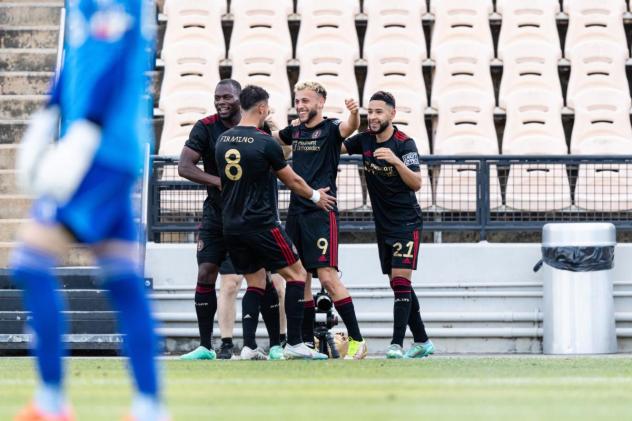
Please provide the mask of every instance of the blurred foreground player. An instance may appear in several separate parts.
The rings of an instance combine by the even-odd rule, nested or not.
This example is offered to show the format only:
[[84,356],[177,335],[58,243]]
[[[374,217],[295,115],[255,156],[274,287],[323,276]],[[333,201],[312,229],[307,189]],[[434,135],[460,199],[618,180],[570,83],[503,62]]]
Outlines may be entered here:
[[[53,270],[72,242],[90,245],[102,270],[103,283],[117,312],[136,389],[128,420],[151,421],[167,419],[160,397],[156,361],[157,343],[143,279],[139,270],[137,229],[133,221],[131,193],[142,166],[144,145],[151,139],[149,122],[151,106],[144,98],[147,83],[145,73],[150,63],[155,30],[154,4],[150,1],[112,0],[107,2],[81,1],[70,2],[68,13],[69,31],[66,36],[64,64],[47,107],[35,114],[25,135],[17,159],[21,189],[37,197],[31,212],[32,220],[19,232],[20,243],[12,253],[10,262],[12,279],[24,292],[24,306],[31,313],[30,328],[34,334],[33,351],[39,371],[40,380],[32,403],[16,416],[15,420],[72,420],[73,416],[66,401],[63,380],[64,372],[62,335],[65,331],[62,302]],[[57,129],[61,117],[61,139],[53,145]]]
[[[415,194],[421,187],[421,179],[418,153],[415,141],[399,130],[392,123],[396,113],[395,98],[388,92],[379,91],[372,95],[368,107],[368,130],[345,140],[342,149],[343,153],[362,154],[367,185],[373,210],[379,255],[383,273],[389,277],[394,294],[394,320],[393,339],[386,354],[387,358],[420,358],[434,353],[434,346],[428,338],[420,313],[419,301],[411,285],[412,273],[417,267],[422,222],[421,213]],[[403,341],[408,324],[415,339],[410,349],[404,354],[403,349]]]
[[215,154],[222,185],[223,217],[224,238],[236,272],[245,275],[248,287],[242,301],[244,348],[257,349],[255,336],[262,299],[265,293],[266,278],[265,271],[275,271],[286,279],[285,308],[287,319],[287,344],[284,351],[284,358],[317,359],[327,357],[312,350],[303,343],[301,332],[303,313],[303,300],[306,272],[297,256],[296,250],[278,221],[276,177],[301,196],[309,199],[324,211],[331,210],[336,200],[325,192],[329,189],[314,190],[287,165],[280,145],[267,133],[260,129],[269,113],[268,94],[264,89],[256,86],[246,86],[240,94],[242,118],[238,126],[225,132],[219,137]]

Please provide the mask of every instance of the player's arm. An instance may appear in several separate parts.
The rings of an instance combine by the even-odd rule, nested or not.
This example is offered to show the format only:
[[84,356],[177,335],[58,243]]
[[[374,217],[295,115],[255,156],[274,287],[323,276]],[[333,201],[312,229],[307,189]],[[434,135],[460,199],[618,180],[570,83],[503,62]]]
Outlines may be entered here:
[[209,174],[205,172],[197,166],[201,158],[201,154],[197,151],[187,146],[184,146],[181,153],[178,165],[178,174],[182,177],[199,184],[221,188],[221,182],[219,177]]
[[362,152],[362,147],[361,143],[360,134],[357,134],[345,140],[341,145],[341,154],[350,154],[348,155],[361,154]]
[[[418,156],[416,150],[405,155],[404,156],[407,162],[409,157],[411,161],[407,165],[389,148],[382,147],[375,150],[374,155],[375,158],[383,160],[394,166],[397,171],[404,182],[411,190],[416,191],[420,190],[422,185],[422,180],[419,165]],[[417,158],[413,158],[413,153]]]
[[350,136],[359,128],[360,124],[359,106],[357,102],[353,99],[350,98],[345,100],[345,105],[350,112],[349,116],[347,120],[342,122],[339,126],[339,131],[342,138],[346,138]]
[[335,198],[327,194],[330,189],[329,187],[318,189],[319,190],[313,189],[305,182],[303,178],[296,174],[290,166],[286,165],[283,169],[276,171],[277,177],[293,192],[302,197],[310,200],[323,210],[332,210],[336,200]]

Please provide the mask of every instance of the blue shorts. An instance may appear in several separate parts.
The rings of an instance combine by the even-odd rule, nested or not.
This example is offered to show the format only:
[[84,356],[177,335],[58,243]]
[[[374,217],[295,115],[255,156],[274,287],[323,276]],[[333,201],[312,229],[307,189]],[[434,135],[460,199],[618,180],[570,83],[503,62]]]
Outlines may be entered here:
[[94,244],[106,240],[136,241],[138,237],[138,227],[134,220],[131,198],[132,190],[136,181],[136,177],[132,175],[95,162],[88,171],[76,192],[68,202],[61,206],[53,200],[47,197],[42,197],[36,200],[31,211],[31,217],[38,222],[45,225],[61,225],[68,229],[78,242],[86,244]]

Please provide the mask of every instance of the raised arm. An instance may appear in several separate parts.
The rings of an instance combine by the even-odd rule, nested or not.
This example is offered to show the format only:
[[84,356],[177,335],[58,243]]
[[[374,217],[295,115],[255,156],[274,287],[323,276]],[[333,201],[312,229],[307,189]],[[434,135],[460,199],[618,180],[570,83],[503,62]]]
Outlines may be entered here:
[[342,122],[339,127],[340,134],[342,138],[346,138],[350,136],[359,128],[360,124],[359,106],[357,102],[353,99],[350,98],[345,100],[345,105],[350,112],[349,116],[347,120]]

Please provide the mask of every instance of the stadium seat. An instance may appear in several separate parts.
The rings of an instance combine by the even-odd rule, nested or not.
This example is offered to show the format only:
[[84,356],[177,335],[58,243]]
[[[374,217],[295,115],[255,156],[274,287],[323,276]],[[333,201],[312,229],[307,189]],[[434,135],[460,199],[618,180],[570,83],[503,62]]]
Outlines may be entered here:
[[498,43],[498,57],[504,61],[505,53],[514,51],[513,42],[542,42],[550,44],[560,58],[561,52],[560,40],[557,28],[556,15],[560,10],[560,4],[558,0],[497,0],[496,5],[497,12],[502,15],[502,23]]
[[[163,155],[163,145],[166,149],[169,142],[178,139],[187,139],[194,124],[200,119],[214,112],[213,101],[213,92],[179,92],[170,96],[168,101],[164,101],[164,125],[161,138],[161,146],[159,152]],[[180,144],[181,149],[184,143]],[[168,146],[172,150],[173,146]]]
[[[580,208],[588,211],[607,212],[613,212],[628,211],[632,210],[632,171],[630,171],[630,165],[601,163],[603,164],[584,164],[579,166],[576,188],[575,189],[575,205]],[[628,155],[632,154],[632,148],[628,148],[625,154]]]
[[168,0],[165,4],[164,11],[168,19],[163,44],[163,49],[172,43],[183,41],[200,41],[205,42],[221,50],[224,56],[226,53],[221,21],[222,14],[226,13],[226,3],[222,1],[204,0]]
[[[367,29],[364,41],[364,55],[366,59],[366,51],[376,44],[392,45],[407,42],[413,44],[407,46],[405,51],[416,52],[423,58],[427,58],[426,43],[421,19],[426,10],[426,2],[422,0],[405,0],[386,2],[382,0],[365,0],[363,8],[368,17]],[[403,51],[404,49],[396,45],[396,49]]]
[[545,89],[559,97],[560,101],[563,101],[562,89],[558,72],[558,62],[561,57],[561,51],[544,42],[534,41],[514,42],[503,57],[503,72],[500,85],[499,96],[499,106],[506,109],[506,99],[508,95],[518,91],[536,89]]
[[502,145],[503,154],[510,155],[537,155],[541,154],[564,155],[568,153],[561,117],[562,103],[561,96],[552,91],[533,89],[535,90],[522,90],[512,94],[507,98],[506,119]]
[[599,89],[584,91],[575,98],[575,121],[572,132],[570,149],[572,154],[579,154],[600,153],[612,153],[619,149],[621,144],[626,145],[632,142],[632,128],[630,122],[630,113],[631,102],[629,94],[613,89]]
[[368,63],[367,76],[364,88],[363,105],[367,107],[370,96],[378,90],[407,90],[415,93],[424,109],[427,105],[426,91],[422,71],[422,56],[414,53],[415,45],[409,42],[404,42],[394,45],[389,42],[383,42],[373,45],[364,51]]
[[363,205],[363,198],[362,185],[359,173],[359,166],[353,163],[341,164],[338,166],[337,187],[337,206],[339,211],[348,211],[361,208]]
[[568,57],[576,46],[585,41],[591,41],[608,40],[619,44],[625,47],[627,44],[623,21],[623,14],[626,10],[626,6],[625,2],[618,0],[564,0],[564,10],[569,16],[569,22],[565,45],[565,56]]
[[415,140],[419,154],[424,155],[430,154],[429,142],[426,127],[425,127],[423,98],[417,93],[411,90],[397,90],[393,89],[388,91],[395,97],[396,103],[396,114],[393,123],[402,131]]
[[454,91],[479,89],[495,104],[495,98],[490,68],[490,62],[493,57],[493,53],[480,44],[475,42],[464,41],[445,44],[434,50],[436,65],[433,76],[431,100],[431,106],[437,108],[439,99]]
[[506,206],[514,210],[537,212],[553,211],[565,209],[571,206],[571,194],[569,181],[565,165],[559,164],[528,163],[530,164],[512,164],[507,177],[506,198]]
[[421,209],[425,209],[429,208],[433,205],[432,190],[432,185],[431,180],[429,176],[429,169],[427,165],[422,164],[420,167],[420,172],[422,180],[422,185],[420,190],[416,192],[417,200]]
[[271,117],[280,128],[287,126],[287,113],[291,105],[291,92],[287,72],[287,62],[291,57],[291,52],[278,48],[277,44],[270,42],[264,41],[262,42],[246,42],[235,47],[229,51],[233,66],[232,77],[243,85],[254,84],[262,87],[268,91],[270,95]]
[[493,11],[492,0],[432,0],[430,4],[431,12],[435,17],[434,30],[433,28],[431,47],[431,57],[435,59],[435,51],[444,44],[456,41],[472,41],[481,43],[493,58],[494,52],[494,48],[489,20],[489,16]]
[[292,43],[288,23],[288,15],[293,12],[293,0],[231,0],[231,12],[234,17],[234,24],[230,39],[229,58],[233,49],[243,44],[251,42],[269,42],[275,44],[276,48],[291,58],[292,54]]
[[613,42],[595,41],[587,41],[576,46],[570,53],[568,57],[571,62],[571,72],[567,92],[567,105],[573,109],[576,96],[584,91],[600,88],[610,88],[619,90],[629,95],[629,87],[626,74],[627,47]]
[[173,93],[191,91],[214,92],[215,86],[220,79],[219,68],[219,62],[223,57],[223,51],[207,43],[198,41],[176,42],[165,47],[162,52],[162,57],[165,63],[163,80],[160,95],[159,108],[164,110],[164,103]]
[[359,10],[358,2],[354,0],[304,0],[299,3],[297,10],[301,17],[301,23],[299,31],[296,50],[297,59],[303,48],[316,44],[318,48],[325,49],[329,45],[336,42],[346,44],[350,50],[350,58],[354,60],[359,58],[359,43],[355,25],[355,15]]
[[[326,89],[328,93],[328,97],[327,106],[341,106],[343,114],[346,110],[344,103],[344,98],[351,98],[358,99],[358,88],[355,73],[353,54],[353,47],[337,42],[321,44],[314,43],[297,50],[297,58],[300,63],[299,81],[315,80],[321,83]],[[335,94],[339,99],[342,95],[342,102],[339,104],[329,101]]]

